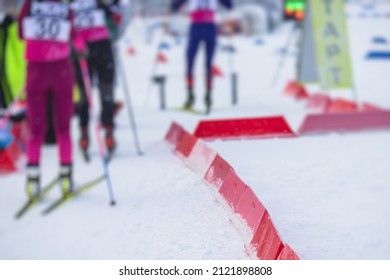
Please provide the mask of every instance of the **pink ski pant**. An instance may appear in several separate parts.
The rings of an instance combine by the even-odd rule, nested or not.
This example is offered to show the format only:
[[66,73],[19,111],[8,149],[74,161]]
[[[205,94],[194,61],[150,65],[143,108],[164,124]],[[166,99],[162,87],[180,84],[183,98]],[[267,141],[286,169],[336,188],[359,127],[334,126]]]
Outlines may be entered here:
[[41,147],[45,138],[47,127],[47,111],[49,105],[53,110],[53,120],[57,143],[59,150],[59,158],[61,164],[68,164],[72,163],[72,148],[70,130],[70,124],[73,111],[73,70],[70,61],[67,59],[51,62],[29,62],[27,72],[27,82],[26,86],[27,98],[27,118],[30,131],[30,135],[27,146],[27,155],[29,164],[39,164],[41,155]]

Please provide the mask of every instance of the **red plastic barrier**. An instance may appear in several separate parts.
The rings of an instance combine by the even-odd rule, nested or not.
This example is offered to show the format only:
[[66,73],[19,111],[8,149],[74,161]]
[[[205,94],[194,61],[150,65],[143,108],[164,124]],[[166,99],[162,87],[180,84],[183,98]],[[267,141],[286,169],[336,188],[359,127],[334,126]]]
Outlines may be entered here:
[[199,139],[198,140],[194,146],[188,158],[187,164],[195,171],[201,175],[203,178],[206,173],[215,158],[216,154],[216,152],[212,149],[203,141]]
[[206,181],[217,187],[218,189],[221,187],[222,183],[228,172],[228,171],[232,169],[232,167],[218,154],[217,154],[214,159],[206,173],[204,177]]
[[284,248],[283,249],[280,253],[278,257],[277,256],[277,260],[300,260],[299,256],[296,253],[288,244],[285,244]]
[[303,135],[306,134],[322,133],[333,132],[340,132],[359,131],[379,129],[390,129],[390,111],[383,111],[381,112],[363,112],[347,113],[343,113],[308,115],[305,119],[299,130],[299,134]]
[[233,169],[230,169],[226,175],[223,181],[221,188],[219,189],[219,193],[224,197],[231,207],[234,211],[237,207],[239,201],[244,192],[247,187],[245,183],[240,179],[234,171]]
[[313,109],[320,112],[325,112],[329,106],[331,102],[332,102],[330,97],[328,95],[319,93],[317,93],[308,97],[307,103],[306,106],[309,109]]
[[181,138],[183,133],[185,132],[183,128],[179,125],[177,123],[173,122],[171,125],[171,126],[165,137],[165,140],[170,143],[170,144],[175,145],[177,144],[179,139]]
[[366,102],[363,102],[361,106],[361,110],[365,112],[380,112],[385,111],[384,109],[379,107],[379,106]]
[[15,141],[14,141],[5,149],[0,151],[0,173],[6,173],[13,172],[17,170],[17,162],[19,159],[21,155],[21,151],[19,147]]
[[188,157],[190,154],[198,139],[194,136],[184,131],[175,148],[175,152],[177,152],[184,156],[184,157]]
[[201,121],[196,128],[194,135],[200,138],[211,140],[214,139],[233,139],[255,137],[261,138],[284,137],[294,137],[295,135],[285,120],[281,115],[276,117],[263,117],[257,118],[237,119],[215,120]]
[[279,236],[277,232],[267,211],[266,211],[256,232],[251,242],[251,244],[256,251],[258,257],[262,260],[276,260],[282,250],[284,245]]
[[235,207],[235,212],[239,214],[246,222],[250,229],[255,233],[266,211],[265,207],[263,205],[260,201],[256,196],[251,188],[247,187],[244,192],[239,201],[236,208]]
[[353,101],[348,100],[340,98],[336,98],[330,103],[326,111],[328,113],[338,113],[351,112],[355,112],[359,109],[358,108],[357,104]]
[[289,81],[286,86],[284,90],[284,94],[292,97],[296,99],[304,99],[309,97],[309,95],[305,87],[297,82],[295,81]]
[[284,246],[275,228],[267,211],[250,188],[240,179],[233,169],[221,156],[217,154],[195,136],[188,133],[178,124],[173,122],[165,138],[170,143],[175,145],[175,152],[179,153],[188,159],[184,161],[194,169],[204,175],[205,180],[217,187],[220,194],[229,204],[232,209],[243,218],[253,233],[253,237],[250,243],[251,247],[255,249],[257,257],[264,260],[275,260],[279,257],[281,259],[299,259],[296,254],[288,245]]

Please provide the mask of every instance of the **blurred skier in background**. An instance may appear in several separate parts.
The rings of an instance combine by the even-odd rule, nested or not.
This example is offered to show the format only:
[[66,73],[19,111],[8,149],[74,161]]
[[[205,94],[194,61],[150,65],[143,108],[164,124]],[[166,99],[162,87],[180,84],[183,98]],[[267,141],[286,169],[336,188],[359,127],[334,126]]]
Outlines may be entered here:
[[53,106],[53,119],[59,151],[60,167],[59,181],[64,196],[73,191],[72,168],[72,148],[70,130],[70,123],[73,111],[72,89],[74,80],[71,63],[69,58],[71,51],[70,44],[73,40],[75,47],[80,53],[84,52],[84,45],[82,40],[78,40],[77,35],[73,27],[73,19],[68,2],[63,0],[25,0],[22,6],[18,20],[19,28],[19,36],[26,41],[26,48],[25,57],[28,63],[26,87],[27,97],[27,119],[30,131],[30,137],[27,144],[27,155],[28,161],[26,186],[29,197],[40,197],[40,173],[41,147],[44,139],[47,126],[47,110],[49,106]]
[[[91,81],[97,79],[100,96],[102,112],[101,115],[101,123],[106,132],[105,137],[105,142],[109,158],[117,146],[114,136],[114,112],[115,108],[114,95],[115,67],[115,63],[111,39],[111,36],[115,36],[116,26],[121,22],[121,16],[119,12],[119,0],[112,0],[108,2],[100,0],[72,0],[70,5],[75,14],[75,28],[80,35],[87,44],[88,50],[87,60]],[[89,124],[89,113],[88,102],[83,79],[77,62],[75,63],[76,77],[80,90],[81,99],[78,105],[78,111],[80,119],[81,137],[79,143],[84,155],[85,159],[89,160],[88,151],[90,143],[88,130]],[[112,26],[111,33],[108,27],[109,23]]]
[[191,110],[195,102],[194,89],[194,78],[193,71],[195,58],[200,44],[204,42],[206,51],[206,91],[205,100],[206,112],[209,113],[212,105],[212,91],[213,81],[212,64],[216,46],[217,28],[215,21],[215,14],[219,3],[229,10],[233,8],[232,0],[172,0],[171,5],[171,11],[176,12],[187,2],[191,20],[191,25],[189,35],[189,39],[186,56],[187,68],[186,72],[187,92],[187,99],[184,105],[184,109]]

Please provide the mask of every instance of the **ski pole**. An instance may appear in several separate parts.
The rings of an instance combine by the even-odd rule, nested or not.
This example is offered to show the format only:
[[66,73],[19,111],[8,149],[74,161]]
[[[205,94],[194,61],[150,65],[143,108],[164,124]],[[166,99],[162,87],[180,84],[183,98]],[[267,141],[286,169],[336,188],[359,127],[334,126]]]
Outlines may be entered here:
[[273,79],[272,82],[272,86],[274,86],[278,80],[280,73],[283,67],[286,56],[291,43],[293,40],[295,32],[298,26],[298,24],[294,22],[293,25],[292,29],[288,37],[285,47],[284,52],[283,52],[277,68]]
[[160,51],[160,47],[167,33],[167,27],[169,24],[169,16],[166,16],[164,19],[163,27],[164,29],[159,40],[157,47],[156,55],[154,57],[154,61],[152,71],[152,77],[150,80],[147,91],[146,95],[145,104],[144,106],[147,106],[149,102],[152,89],[154,80],[153,79],[157,72],[159,63],[158,58],[157,58]]
[[104,173],[104,176],[106,180],[110,201],[110,205],[112,206],[116,205],[116,201],[114,195],[111,178],[108,167],[108,159],[105,150],[102,137],[100,133],[100,127],[98,119],[93,103],[92,91],[88,67],[87,63],[85,58],[81,58],[79,62],[82,72],[83,79],[85,86],[89,107],[91,108],[92,115],[95,122],[95,130],[98,143],[99,150],[102,161]]
[[232,35],[229,35],[229,44],[230,46],[228,52],[229,50],[229,64],[231,79],[232,99],[232,105],[236,105],[238,101],[238,87],[237,89],[238,81],[238,75],[236,71],[235,72],[234,61],[234,53],[236,50],[234,46],[233,41]]
[[18,102],[20,97],[25,93],[26,89],[24,86],[19,92],[12,102],[10,103],[5,111],[3,116],[2,117],[0,121],[0,128],[2,128],[8,121],[12,113],[12,111],[14,107],[17,103]]
[[120,55],[118,59],[118,57],[116,57],[116,61],[118,61],[119,65],[119,70],[122,82],[124,88],[126,104],[130,123],[133,133],[134,140],[137,153],[139,156],[143,155],[140,145],[135,118],[129,89],[127,81],[124,67]]

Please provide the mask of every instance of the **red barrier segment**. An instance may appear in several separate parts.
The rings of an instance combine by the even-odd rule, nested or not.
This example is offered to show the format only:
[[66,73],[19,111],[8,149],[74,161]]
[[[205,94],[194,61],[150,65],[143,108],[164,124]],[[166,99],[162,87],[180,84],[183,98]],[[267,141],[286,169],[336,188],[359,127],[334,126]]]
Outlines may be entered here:
[[299,256],[296,253],[288,244],[285,244],[285,245],[277,258],[277,260],[300,260]]
[[331,103],[332,102],[330,97],[328,95],[319,93],[317,93],[308,97],[306,107],[309,109],[315,110],[319,112],[325,112]]
[[196,128],[194,135],[200,138],[209,140],[218,139],[231,139],[250,138],[254,137],[259,138],[288,137],[295,137],[294,133],[289,126],[283,116],[277,116],[275,117],[264,117],[256,118],[236,119],[214,120],[201,121]]
[[295,81],[289,81],[286,86],[284,90],[284,94],[292,97],[296,99],[304,99],[309,97],[309,95],[305,87],[297,82]]
[[340,132],[359,131],[381,129],[390,129],[390,111],[384,111],[380,112],[365,112],[345,113],[323,114],[313,114],[307,116],[299,129],[299,134],[303,135],[308,134],[335,132]]
[[194,170],[197,171],[203,178],[206,173],[214,159],[216,155],[216,152],[212,149],[203,141],[199,139],[198,139],[193,148],[188,158],[187,164]]
[[0,173],[6,173],[13,172],[17,170],[17,162],[19,159],[21,155],[21,151],[19,147],[15,141],[14,141],[5,149],[0,151]]
[[236,209],[235,207],[235,212],[239,214],[244,220],[252,231],[254,234],[257,229],[266,211],[265,207],[263,205],[260,201],[256,196],[251,188],[247,187],[239,200]]
[[233,169],[230,169],[226,175],[224,179],[220,189],[219,188],[219,193],[223,196],[233,210],[236,210],[240,199],[247,187],[245,183],[240,179]]
[[384,109],[378,106],[367,102],[363,102],[361,106],[361,110],[365,112],[381,112],[385,111]]
[[173,122],[166,135],[165,138],[166,141],[173,145],[176,145],[184,132],[184,129],[179,125],[175,122]]
[[217,187],[218,189],[221,187],[222,183],[228,172],[228,171],[232,169],[232,167],[218,154],[217,154],[214,159],[206,173],[204,177],[206,181]]
[[251,244],[256,251],[258,257],[262,260],[276,260],[282,250],[284,245],[280,238],[278,233],[267,211],[266,211],[254,236],[251,242]]
[[190,154],[198,139],[194,136],[184,131],[183,132],[183,133],[177,144],[175,148],[175,152],[177,152],[184,156],[188,158]]
[[337,113],[352,112],[356,112],[358,109],[356,102],[348,100],[341,98],[337,98],[333,100],[332,100],[328,107],[326,111],[328,113]]

